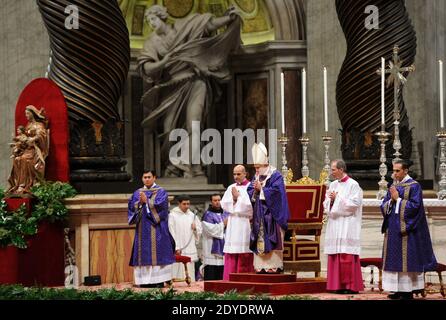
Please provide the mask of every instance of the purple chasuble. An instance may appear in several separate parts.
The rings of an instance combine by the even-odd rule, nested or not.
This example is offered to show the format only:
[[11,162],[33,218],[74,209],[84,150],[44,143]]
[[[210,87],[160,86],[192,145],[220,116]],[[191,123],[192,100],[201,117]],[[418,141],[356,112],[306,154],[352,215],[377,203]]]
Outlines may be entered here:
[[[262,189],[264,194],[265,200],[260,200],[260,194],[255,191],[254,186],[255,176],[248,187],[247,192],[251,199],[253,207],[253,215],[252,228],[250,240],[250,249],[257,254],[262,253],[268,253],[273,250],[282,249],[282,242],[280,228],[286,231],[289,214],[288,202],[283,177],[279,171],[274,170]],[[261,253],[259,252],[258,242],[263,242]],[[259,177],[262,181],[262,176]]]
[[[128,224],[136,224],[132,253],[129,266],[144,266],[167,265],[175,262],[174,252],[175,250],[175,244],[168,228],[168,194],[164,189],[156,185],[149,189],[142,188],[135,191],[129,200],[128,207]],[[140,192],[144,192],[148,200],[148,204],[139,204]]]
[[435,271],[437,262],[434,254],[427,221],[423,203],[422,189],[418,182],[412,179],[409,179],[402,183],[395,184],[399,196],[402,200],[397,208],[396,203],[389,201],[391,198],[390,191],[388,191],[381,205],[381,209],[384,219],[381,232],[385,234],[383,249],[383,270],[395,272],[416,272]]
[[[215,224],[223,223],[224,219],[226,219],[229,215],[229,213],[225,211],[221,208],[215,208],[211,205],[210,204],[208,209],[204,214],[202,220],[208,223]],[[212,254],[216,254],[222,256],[224,255],[223,251],[224,245],[224,239],[213,238],[212,246],[211,251]]]

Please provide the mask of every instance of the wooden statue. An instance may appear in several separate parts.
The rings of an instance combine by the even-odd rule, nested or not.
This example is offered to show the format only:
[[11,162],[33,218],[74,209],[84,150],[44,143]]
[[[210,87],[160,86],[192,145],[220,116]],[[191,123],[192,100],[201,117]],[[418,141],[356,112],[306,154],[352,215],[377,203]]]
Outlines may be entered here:
[[28,122],[25,127],[21,126],[17,127],[17,136],[13,139],[12,150],[13,165],[10,176],[8,180],[10,187],[7,192],[15,194],[23,194],[30,193],[31,186],[44,179],[45,167],[45,160],[48,154],[49,146],[49,131],[47,128],[47,119],[44,113],[44,109],[38,109],[32,105],[28,105],[25,110],[25,114]]

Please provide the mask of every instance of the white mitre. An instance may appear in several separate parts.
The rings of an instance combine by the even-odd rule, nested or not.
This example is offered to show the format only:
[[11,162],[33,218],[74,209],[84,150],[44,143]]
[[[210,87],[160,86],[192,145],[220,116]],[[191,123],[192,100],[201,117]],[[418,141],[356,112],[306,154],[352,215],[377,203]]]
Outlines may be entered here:
[[255,143],[252,148],[252,150],[253,164],[260,165],[266,165],[269,163],[268,160],[268,152],[266,147],[261,141],[259,144]]

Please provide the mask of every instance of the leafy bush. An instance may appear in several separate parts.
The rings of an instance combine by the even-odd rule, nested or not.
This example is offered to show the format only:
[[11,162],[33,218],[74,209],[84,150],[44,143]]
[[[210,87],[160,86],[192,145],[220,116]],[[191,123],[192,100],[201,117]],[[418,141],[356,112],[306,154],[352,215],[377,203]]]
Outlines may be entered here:
[[27,211],[25,205],[22,205],[20,208],[13,212],[8,212],[6,209],[6,204],[5,200],[1,200],[0,205],[0,246],[14,245],[19,248],[27,248],[25,237],[29,235],[33,235],[37,233],[37,221],[35,217],[27,217]]
[[45,220],[51,222],[65,220],[68,214],[68,210],[63,201],[66,198],[74,197],[76,195],[76,191],[70,184],[59,182],[47,182],[33,187],[31,190],[33,194],[37,199],[37,201],[33,209],[32,215],[39,221]]
[[31,215],[27,215],[27,211],[24,204],[18,209],[12,212],[6,210],[5,194],[3,189],[0,189],[0,247],[11,245],[21,248],[27,248],[26,237],[38,233],[38,224],[43,221],[53,222],[66,220],[68,214],[68,210],[63,202],[65,198],[76,196],[76,191],[70,184],[59,182],[45,182],[30,189],[36,199]]

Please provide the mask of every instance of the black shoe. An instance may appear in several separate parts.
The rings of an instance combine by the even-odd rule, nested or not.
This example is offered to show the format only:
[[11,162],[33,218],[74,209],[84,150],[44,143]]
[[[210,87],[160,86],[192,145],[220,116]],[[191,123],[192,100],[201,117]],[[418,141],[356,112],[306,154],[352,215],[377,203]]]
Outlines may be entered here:
[[423,295],[424,291],[423,289],[417,289],[419,290],[414,290],[411,292],[417,296],[420,294]]
[[389,296],[387,297],[392,300],[399,300],[401,297],[401,293],[397,292],[396,292],[392,294],[387,295]]
[[154,284],[144,284],[138,286],[141,288],[162,288],[164,287],[164,283],[156,283]]
[[357,294],[360,292],[356,291],[352,291],[354,290],[347,289],[346,292],[348,294]]
[[413,293],[411,292],[404,292],[402,293],[401,294],[401,298],[399,299],[404,300],[412,300],[413,298]]
[[347,292],[347,290],[343,289],[339,289],[341,290],[336,290],[335,293],[338,294],[346,294]]

